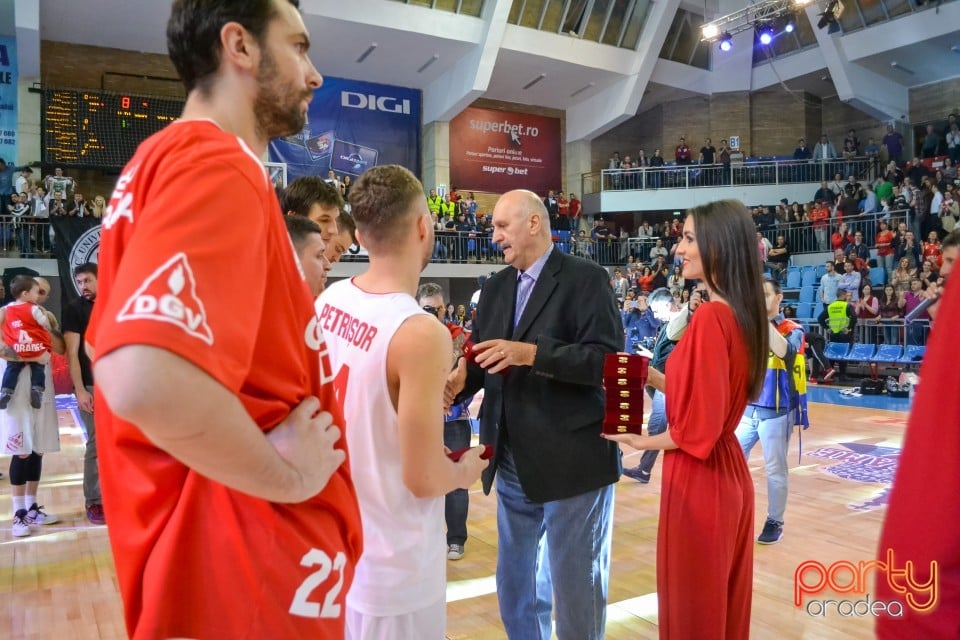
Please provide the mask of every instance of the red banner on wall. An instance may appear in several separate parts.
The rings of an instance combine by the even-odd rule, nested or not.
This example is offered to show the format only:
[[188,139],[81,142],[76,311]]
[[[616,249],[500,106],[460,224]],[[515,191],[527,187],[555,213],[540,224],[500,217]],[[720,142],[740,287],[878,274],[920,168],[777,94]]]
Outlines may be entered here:
[[559,190],[562,184],[561,165],[561,140],[560,119],[535,115],[469,107],[450,122],[450,183],[461,190],[472,190],[499,193],[515,189],[528,189],[543,195],[549,190]]

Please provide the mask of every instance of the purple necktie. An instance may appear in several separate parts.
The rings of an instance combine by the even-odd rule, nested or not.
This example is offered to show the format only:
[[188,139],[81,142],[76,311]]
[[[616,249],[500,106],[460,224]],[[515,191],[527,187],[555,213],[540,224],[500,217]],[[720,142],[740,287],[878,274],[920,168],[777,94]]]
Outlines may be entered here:
[[532,276],[524,272],[520,272],[518,278],[517,294],[516,301],[514,323],[514,329],[516,329],[529,298],[533,285],[535,282]]

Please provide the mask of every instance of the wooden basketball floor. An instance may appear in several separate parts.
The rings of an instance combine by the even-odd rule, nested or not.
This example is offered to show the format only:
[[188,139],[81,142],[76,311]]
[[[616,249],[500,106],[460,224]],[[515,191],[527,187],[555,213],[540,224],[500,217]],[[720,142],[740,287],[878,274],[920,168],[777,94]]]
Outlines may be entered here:
[[[847,639],[872,637],[872,620],[830,613],[818,618],[793,605],[794,572],[801,561],[817,560],[825,564],[840,560],[858,561],[873,558],[884,513],[885,494],[899,449],[907,415],[903,412],[812,403],[810,429],[804,433],[802,458],[798,463],[796,435],[791,444],[790,492],[783,540],[774,546],[756,546],[751,637],[786,639],[816,638]],[[0,532],[0,637],[35,639],[117,639],[126,637],[106,528],[92,526],[84,519],[82,489],[83,436],[70,410],[60,410],[62,452],[46,456],[39,500],[62,521],[22,539],[11,538],[7,514]],[[656,638],[655,554],[660,480],[660,462],[648,486],[623,477],[616,488],[614,543],[607,623],[607,639]],[[484,496],[477,486],[471,495],[468,541],[464,560],[448,563],[448,639],[492,640],[505,637],[499,618],[494,581],[497,540],[494,496]],[[756,487],[756,527],[761,528],[766,516],[766,487],[759,445],[749,460]],[[4,477],[0,494],[0,509],[9,514],[9,483]],[[635,465],[639,455],[628,451],[624,463]],[[861,599],[831,593],[832,598]]]

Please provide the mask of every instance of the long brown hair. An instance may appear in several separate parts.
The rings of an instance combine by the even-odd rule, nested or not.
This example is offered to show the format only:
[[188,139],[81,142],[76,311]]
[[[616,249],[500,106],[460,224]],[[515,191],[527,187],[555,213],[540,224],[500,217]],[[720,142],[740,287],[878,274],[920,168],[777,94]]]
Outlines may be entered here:
[[690,209],[688,214],[693,216],[696,239],[701,257],[705,282],[716,294],[726,300],[734,314],[748,349],[749,373],[748,386],[752,400],[760,394],[766,371],[769,347],[766,308],[757,242],[755,224],[745,206],[738,200],[722,200]]

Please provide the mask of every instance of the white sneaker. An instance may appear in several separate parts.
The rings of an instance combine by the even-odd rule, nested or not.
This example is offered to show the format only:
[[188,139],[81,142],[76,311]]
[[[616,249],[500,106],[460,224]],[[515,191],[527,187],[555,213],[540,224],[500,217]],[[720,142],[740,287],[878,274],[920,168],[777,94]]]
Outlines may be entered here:
[[39,526],[52,524],[58,522],[59,518],[55,515],[42,512],[42,507],[34,503],[27,512],[27,513],[24,519],[28,525],[35,525]]
[[452,561],[456,561],[462,559],[465,553],[464,545],[454,544],[450,544],[448,547],[447,559]]
[[17,511],[13,519],[12,528],[12,535],[15,537],[22,537],[30,535],[30,531],[29,524],[25,521],[28,513],[26,509],[22,509]]

